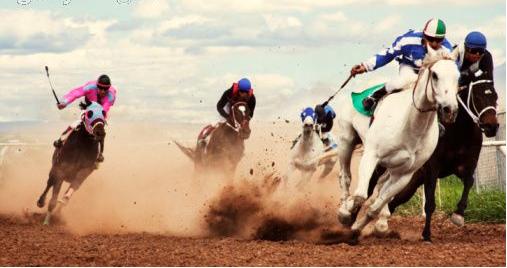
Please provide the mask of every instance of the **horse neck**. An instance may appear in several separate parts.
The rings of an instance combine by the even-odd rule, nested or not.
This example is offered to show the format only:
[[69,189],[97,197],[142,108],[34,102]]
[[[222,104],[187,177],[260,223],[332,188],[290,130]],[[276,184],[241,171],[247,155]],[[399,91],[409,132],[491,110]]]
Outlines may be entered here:
[[304,135],[304,133],[302,134],[301,145],[305,150],[312,148],[314,144],[315,138],[316,133],[312,130],[312,132],[307,136]]
[[410,103],[410,109],[406,119],[406,127],[410,133],[416,136],[424,135],[427,131],[434,119],[435,119],[436,113],[435,111],[429,111],[434,108],[434,104],[428,99],[427,92],[434,100],[432,85],[430,80],[428,80],[430,74],[429,70],[420,70],[424,72],[419,78],[418,82],[415,86],[415,90],[411,93],[413,94],[412,99]]

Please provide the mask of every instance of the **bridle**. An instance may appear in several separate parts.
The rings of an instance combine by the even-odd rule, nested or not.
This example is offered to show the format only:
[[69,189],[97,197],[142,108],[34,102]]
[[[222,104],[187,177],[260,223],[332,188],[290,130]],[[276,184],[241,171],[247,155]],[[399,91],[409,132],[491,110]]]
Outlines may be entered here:
[[477,84],[484,83],[491,83],[494,81],[490,80],[479,80],[477,81],[471,82],[468,87],[468,97],[467,95],[466,105],[459,95],[458,96],[458,101],[462,106],[470,117],[471,117],[474,122],[474,123],[479,124],[480,118],[486,111],[491,110],[495,111],[496,114],[497,110],[495,106],[488,106],[484,108],[479,112],[475,104],[474,99],[472,96],[473,92],[473,86]]
[[412,95],[413,106],[421,113],[432,112],[437,110],[437,105],[432,105],[434,106],[428,109],[424,109],[417,107],[416,103],[415,102],[415,91],[422,75],[426,68],[429,72],[427,80],[426,79],[425,94],[426,98],[431,101],[431,99],[428,95],[428,88],[430,85],[432,95],[435,96],[436,94],[433,82],[432,75],[433,77],[433,72],[431,68],[435,65],[434,64],[441,60],[452,60],[451,58],[447,56],[443,58],[435,61],[425,68],[423,67],[419,70],[419,74],[415,84],[414,85]]
[[[236,132],[239,133],[240,130],[242,126],[237,120],[236,117],[234,110],[234,108],[240,105],[246,107],[247,104],[244,102],[238,102],[231,106],[231,107],[232,125],[229,119],[226,123],[226,125]],[[245,111],[244,111],[239,110],[246,116],[245,112],[246,112],[246,108]]]

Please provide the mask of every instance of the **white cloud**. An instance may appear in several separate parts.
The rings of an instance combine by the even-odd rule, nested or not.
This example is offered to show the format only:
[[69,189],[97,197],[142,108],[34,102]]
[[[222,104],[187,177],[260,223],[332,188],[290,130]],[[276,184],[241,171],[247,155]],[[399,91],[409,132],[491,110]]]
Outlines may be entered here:
[[346,22],[348,19],[346,15],[341,11],[339,11],[334,13],[328,14],[322,14],[320,18],[327,21],[336,22]]
[[302,24],[300,20],[298,18],[290,16],[288,17],[279,17],[271,15],[264,15],[264,18],[267,26],[270,31],[284,30],[288,30],[291,28],[301,28]]
[[137,3],[135,7],[134,14],[135,16],[143,18],[156,18],[160,17],[164,14],[166,14],[169,10],[170,9],[168,1],[164,0],[142,0]]
[[2,9],[0,12],[0,50],[7,51],[13,53],[24,53],[45,52],[49,51],[56,52],[60,52],[72,50],[85,44],[93,35],[89,25],[77,22],[75,20],[54,15],[48,11],[20,10],[10,10]]

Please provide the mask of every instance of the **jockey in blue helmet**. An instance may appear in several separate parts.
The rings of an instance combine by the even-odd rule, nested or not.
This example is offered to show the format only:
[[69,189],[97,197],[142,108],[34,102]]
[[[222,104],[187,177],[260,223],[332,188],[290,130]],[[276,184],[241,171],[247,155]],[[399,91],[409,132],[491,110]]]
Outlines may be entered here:
[[225,90],[220,99],[217,103],[217,110],[224,120],[228,118],[231,106],[240,101],[246,102],[249,108],[250,112],[251,119],[253,116],[256,104],[256,99],[253,93],[253,89],[250,81],[246,78],[241,78],[238,82],[233,84],[229,89]]
[[468,34],[462,44],[454,47],[453,53],[457,53],[457,63],[461,74],[459,81],[459,86],[467,86],[472,82],[480,80],[489,80],[493,81],[493,75],[494,67],[491,53],[487,49],[487,41],[485,36],[481,32],[473,31]]
[[316,117],[316,122],[320,129],[320,137],[325,147],[326,152],[334,148],[337,148],[337,145],[333,136],[331,132],[333,125],[333,121],[336,116],[336,114],[330,105],[326,103],[316,105],[315,109]]

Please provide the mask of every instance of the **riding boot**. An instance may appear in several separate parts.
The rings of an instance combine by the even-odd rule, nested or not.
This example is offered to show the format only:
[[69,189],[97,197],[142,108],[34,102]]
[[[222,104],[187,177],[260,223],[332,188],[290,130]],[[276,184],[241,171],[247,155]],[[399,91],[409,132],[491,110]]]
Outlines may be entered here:
[[62,142],[61,138],[57,138],[59,139],[55,140],[53,144],[55,148],[59,148],[63,146],[63,140]]
[[362,103],[365,110],[370,111],[371,111],[380,99],[387,94],[387,90],[386,90],[385,86],[375,92],[370,96],[364,99]]
[[60,137],[56,140],[55,140],[53,144],[55,148],[59,148],[62,147],[64,142],[68,136],[67,134],[74,129],[70,126],[68,126],[68,128],[63,132],[62,133]]

